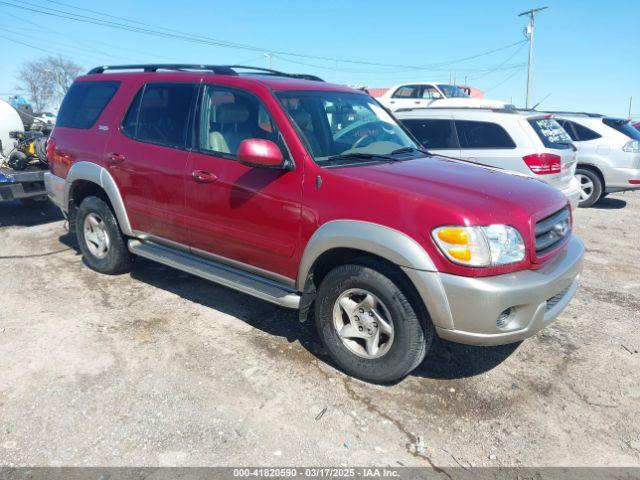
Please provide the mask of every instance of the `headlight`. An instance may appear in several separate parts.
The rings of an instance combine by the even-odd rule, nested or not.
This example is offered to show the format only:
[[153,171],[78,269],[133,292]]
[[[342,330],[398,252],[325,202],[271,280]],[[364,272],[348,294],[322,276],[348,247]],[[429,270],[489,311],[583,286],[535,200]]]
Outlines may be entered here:
[[491,225],[479,227],[445,226],[434,229],[432,235],[437,245],[447,258],[457,264],[475,267],[485,267],[501,265],[518,262],[525,258],[525,247],[523,239],[519,232],[515,228],[505,225]]
[[628,142],[623,146],[623,151],[633,153],[640,153],[640,141],[636,140],[632,140]]

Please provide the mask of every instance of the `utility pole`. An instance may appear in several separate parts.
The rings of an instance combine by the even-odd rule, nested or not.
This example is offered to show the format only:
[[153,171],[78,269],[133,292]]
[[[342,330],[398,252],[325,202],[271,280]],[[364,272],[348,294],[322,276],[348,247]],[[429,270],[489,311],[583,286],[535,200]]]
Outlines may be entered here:
[[271,69],[272,69],[272,61],[273,57],[272,53],[266,53],[263,55],[267,58],[268,62],[268,68]]
[[528,15],[530,20],[529,26],[525,28],[525,36],[529,41],[529,54],[527,74],[526,100],[525,104],[525,108],[528,109],[530,105],[531,77],[531,75],[533,52],[534,35],[535,17],[536,13],[537,13],[548,8],[549,7],[541,7],[533,9],[521,13],[517,16],[523,16]]
[[630,121],[632,118],[632,108],[633,96],[631,96],[629,102],[629,106],[628,117]]

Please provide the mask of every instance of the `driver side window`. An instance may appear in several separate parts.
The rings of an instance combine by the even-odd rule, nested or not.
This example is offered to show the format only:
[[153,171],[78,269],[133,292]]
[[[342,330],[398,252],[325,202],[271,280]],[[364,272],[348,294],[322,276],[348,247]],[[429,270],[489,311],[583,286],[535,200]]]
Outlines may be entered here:
[[240,90],[211,85],[207,85],[204,90],[200,112],[199,125],[199,136],[198,143],[201,150],[212,152],[235,158],[241,142],[246,139],[257,138],[271,141],[279,145],[285,157],[286,149],[282,148],[282,143],[273,119],[259,99],[252,94]]

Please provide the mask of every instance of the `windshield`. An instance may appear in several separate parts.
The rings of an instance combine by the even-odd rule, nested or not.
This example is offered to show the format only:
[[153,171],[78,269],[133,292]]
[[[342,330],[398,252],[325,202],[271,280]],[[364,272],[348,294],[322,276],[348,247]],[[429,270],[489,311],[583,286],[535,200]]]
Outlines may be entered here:
[[640,140],[640,131],[633,127],[628,120],[607,118],[603,118],[603,123],[634,140]]
[[450,98],[469,98],[469,95],[464,91],[455,85],[439,84],[438,87],[443,93],[445,97]]
[[301,132],[314,159],[320,165],[333,163],[339,155],[352,160],[357,157],[375,160],[375,157],[393,155],[399,149],[411,150],[419,148],[397,123],[377,102],[367,95],[344,92],[293,91],[276,93],[278,98]]

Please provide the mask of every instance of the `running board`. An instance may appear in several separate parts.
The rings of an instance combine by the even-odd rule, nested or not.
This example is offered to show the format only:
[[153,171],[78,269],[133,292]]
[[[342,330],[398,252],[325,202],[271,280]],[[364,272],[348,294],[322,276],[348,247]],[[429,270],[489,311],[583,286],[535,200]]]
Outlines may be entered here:
[[128,246],[130,252],[134,254],[211,281],[284,307],[298,309],[300,302],[300,297],[295,291],[270,280],[258,276],[232,267],[152,242],[129,239]]

